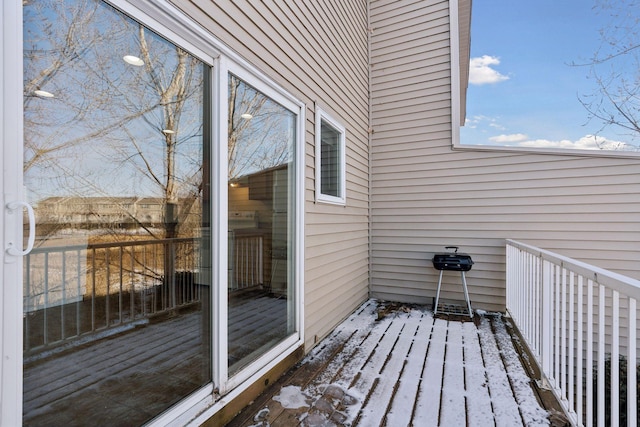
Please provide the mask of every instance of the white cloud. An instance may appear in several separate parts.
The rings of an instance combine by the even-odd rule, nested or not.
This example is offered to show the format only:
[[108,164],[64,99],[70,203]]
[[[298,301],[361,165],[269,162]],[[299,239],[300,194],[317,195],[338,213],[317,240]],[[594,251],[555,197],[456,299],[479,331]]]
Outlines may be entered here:
[[509,77],[502,74],[490,67],[492,66],[500,64],[500,60],[496,57],[484,55],[482,57],[470,58],[469,79],[469,83],[477,85],[492,84],[500,82],[509,79]]
[[520,133],[516,134],[511,134],[505,135],[505,134],[492,137],[489,138],[490,141],[503,144],[506,143],[510,143],[523,141],[527,140],[528,136],[524,134]]
[[483,132],[486,132],[486,127],[490,127],[496,130],[503,131],[507,129],[497,121],[499,119],[483,115],[476,115],[471,117],[466,117],[464,126],[467,128],[474,129],[481,128]]
[[575,141],[567,140],[553,140],[539,139],[520,142],[516,145],[521,147],[542,148],[553,148],[570,149],[591,150],[628,151],[637,151],[637,148],[627,143],[627,142],[611,140],[603,137],[591,135],[586,135]]

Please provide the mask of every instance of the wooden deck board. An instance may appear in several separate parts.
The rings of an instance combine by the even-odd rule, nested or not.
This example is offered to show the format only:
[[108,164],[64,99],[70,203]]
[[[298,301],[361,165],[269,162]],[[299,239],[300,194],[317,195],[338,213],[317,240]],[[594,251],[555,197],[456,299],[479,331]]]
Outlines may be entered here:
[[440,394],[442,386],[442,376],[444,368],[444,363],[446,340],[446,320],[436,319],[433,325],[433,329],[426,357],[427,357],[422,378],[421,386],[417,393],[414,414],[414,420],[417,425],[437,425],[440,405]]
[[491,330],[487,328],[479,328],[480,346],[483,354],[483,358],[488,380],[488,387],[491,398],[496,426],[513,426],[522,424],[522,420],[519,413],[518,405],[513,396],[505,368],[498,349],[495,338]]
[[[409,325],[403,325],[402,322],[392,322],[401,324],[401,330],[397,335],[389,353],[381,356],[387,356],[384,364],[378,372],[376,378],[380,379],[376,388],[369,398],[366,406],[362,408],[359,420],[364,425],[379,425],[386,416],[394,394],[396,386],[402,374],[402,369],[411,346],[412,339],[416,332],[417,328]],[[358,390],[362,393],[366,390],[362,388]],[[395,335],[391,330],[388,335]],[[383,403],[388,401],[388,405]]]
[[[501,324],[502,318],[482,317],[480,324],[434,319],[430,311],[422,307],[401,306],[397,311],[387,311],[384,319],[376,321],[376,302],[369,301],[360,312],[343,322],[326,341],[325,347],[312,352],[298,367],[286,374],[286,381],[277,383],[231,422],[228,427],[269,426],[317,426],[324,425],[369,427],[374,426],[488,426],[545,425],[547,414],[538,404],[533,391],[526,393],[529,378],[521,376],[524,371],[516,373],[518,360],[513,353],[505,359],[503,352],[509,354],[510,337],[502,337],[497,343],[492,323]],[[520,415],[519,406],[533,408],[533,416]],[[291,408],[288,398],[302,400],[301,407]],[[525,386],[515,395],[509,381]]]
[[466,336],[472,338],[465,340],[464,344],[465,362],[465,386],[467,395],[474,397],[467,399],[467,412],[476,425],[484,425],[488,426],[494,424],[494,417],[491,399],[488,390],[488,381],[487,374],[482,357],[479,338],[477,333],[476,326],[472,323],[465,323],[462,328],[466,330]]
[[[401,377],[398,382],[396,393],[390,409],[387,414],[386,424],[390,426],[397,426],[406,425],[407,419],[411,418],[414,404],[423,375],[416,375],[413,373],[418,372],[422,373],[426,359],[429,342],[429,338],[432,332],[433,322],[433,318],[423,316],[416,332],[413,338],[410,351],[407,355],[403,372]],[[410,409],[407,411],[407,402],[411,402]]]
[[466,425],[465,372],[465,367],[463,357],[463,344],[462,323],[458,322],[448,322],[447,327],[447,338],[446,353],[444,365],[441,397],[440,414],[440,425]]

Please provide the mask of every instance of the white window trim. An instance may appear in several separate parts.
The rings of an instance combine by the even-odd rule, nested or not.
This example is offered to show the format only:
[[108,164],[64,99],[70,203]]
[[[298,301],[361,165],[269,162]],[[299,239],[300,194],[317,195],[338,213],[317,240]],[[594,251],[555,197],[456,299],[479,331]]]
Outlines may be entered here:
[[[315,119],[315,196],[316,202],[320,202],[339,205],[346,205],[346,132],[345,127],[327,113],[321,108],[316,106]],[[321,124],[323,120],[340,133],[340,149],[338,162],[340,171],[339,182],[340,196],[338,197],[321,193],[321,175],[322,171],[321,162]]]
[[452,150],[483,152],[495,152],[527,154],[561,155],[565,156],[582,157],[617,158],[640,158],[640,152],[619,151],[609,150],[595,150],[552,148],[519,147],[497,146],[487,146],[468,144],[462,144],[460,136],[461,107],[460,98],[461,93],[460,82],[460,52],[459,48],[460,42],[459,37],[458,0],[449,1],[450,31],[451,71],[451,92],[452,106],[451,110],[452,138]]

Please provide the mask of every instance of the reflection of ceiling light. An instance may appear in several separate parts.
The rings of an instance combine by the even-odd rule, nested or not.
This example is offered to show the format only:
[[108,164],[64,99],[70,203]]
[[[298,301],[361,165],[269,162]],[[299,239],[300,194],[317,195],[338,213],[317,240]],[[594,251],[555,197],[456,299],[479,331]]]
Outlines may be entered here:
[[248,120],[253,118],[253,115],[249,113],[243,113],[242,115],[241,113],[241,118],[246,119]]
[[163,133],[166,135],[175,134],[175,131],[174,131],[170,129],[163,129],[162,132]]
[[124,61],[131,65],[138,66],[143,66],[144,64],[143,60],[135,56],[129,55],[127,55],[123,57],[123,59]]
[[34,91],[34,94],[40,97],[45,98],[52,98],[55,96],[51,93],[43,90],[39,90],[39,89]]
[[240,186],[239,185],[239,183],[235,181],[234,182],[230,182],[230,186],[235,188],[236,187]]

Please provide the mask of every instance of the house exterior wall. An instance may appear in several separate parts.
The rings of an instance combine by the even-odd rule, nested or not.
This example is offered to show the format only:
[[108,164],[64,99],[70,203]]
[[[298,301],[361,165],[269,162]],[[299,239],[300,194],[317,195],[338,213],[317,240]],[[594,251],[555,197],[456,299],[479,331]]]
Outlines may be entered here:
[[[178,7],[253,65],[307,105],[304,146],[306,154],[305,187],[305,280],[304,288],[305,314],[305,348],[309,348],[328,333],[368,297],[368,176],[369,172],[368,141],[368,67],[367,0],[343,2],[338,0],[269,2],[192,0],[175,2]],[[316,203],[314,191],[315,164],[314,125],[316,104],[346,127],[346,206]]]
[[[371,85],[372,89],[371,204],[371,280],[372,296],[384,299],[430,303],[435,295],[438,276],[430,261],[435,252],[444,251],[444,245],[457,245],[472,256],[475,264],[467,276],[473,307],[504,311],[505,301],[505,238],[516,239],[639,279],[638,261],[640,257],[640,159],[498,151],[487,152],[470,149],[453,149],[452,106],[457,108],[459,100],[452,99],[451,82],[457,75],[450,68],[449,2],[442,0],[410,0],[402,1],[380,0],[371,3]],[[463,301],[459,274],[446,274],[442,297]],[[460,13],[464,12],[466,1],[461,1]]]

